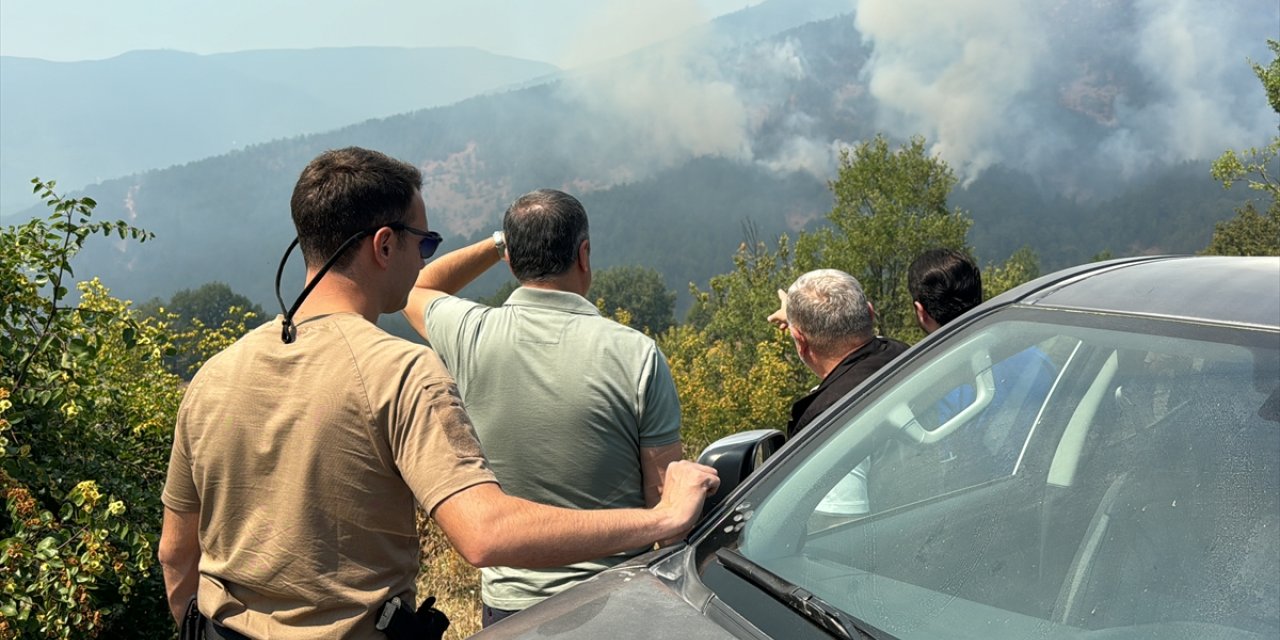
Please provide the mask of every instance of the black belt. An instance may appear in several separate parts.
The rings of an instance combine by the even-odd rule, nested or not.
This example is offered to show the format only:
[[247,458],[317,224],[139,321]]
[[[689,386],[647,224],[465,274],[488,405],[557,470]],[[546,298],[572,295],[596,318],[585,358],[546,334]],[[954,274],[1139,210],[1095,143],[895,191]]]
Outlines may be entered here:
[[206,620],[205,630],[206,638],[213,640],[252,640],[247,636],[210,620]]

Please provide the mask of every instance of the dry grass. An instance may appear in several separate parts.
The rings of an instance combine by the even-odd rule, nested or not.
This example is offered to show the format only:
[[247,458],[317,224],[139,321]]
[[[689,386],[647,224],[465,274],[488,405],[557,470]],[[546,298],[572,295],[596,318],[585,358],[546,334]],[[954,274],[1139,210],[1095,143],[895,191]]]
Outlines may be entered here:
[[417,582],[417,591],[421,599],[434,594],[438,598],[437,605],[449,618],[451,623],[444,640],[461,640],[478,632],[481,628],[480,572],[454,551],[444,533],[428,518],[419,511],[418,526],[422,552],[422,566]]

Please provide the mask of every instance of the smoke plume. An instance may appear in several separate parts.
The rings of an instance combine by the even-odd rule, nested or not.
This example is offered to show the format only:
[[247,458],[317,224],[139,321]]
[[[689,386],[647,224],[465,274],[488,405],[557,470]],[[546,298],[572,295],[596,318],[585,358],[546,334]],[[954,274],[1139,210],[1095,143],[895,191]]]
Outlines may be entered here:
[[897,136],[923,134],[964,180],[971,181],[990,165],[1001,164],[1030,170],[1066,192],[1088,196],[1100,180],[1133,178],[1155,166],[1215,157],[1226,148],[1256,144],[1274,131],[1275,121],[1245,59],[1267,60],[1266,37],[1276,37],[1280,6],[1269,0],[1222,3],[1205,0],[1098,0],[1025,3],[1018,0],[954,0],[944,3],[921,0],[858,0],[855,15],[857,28],[874,50],[863,76],[880,107],[880,126]]
[[[1225,149],[1259,145],[1275,132],[1276,120],[1247,61],[1270,61],[1265,39],[1277,37],[1280,7],[1274,0],[968,0],[849,0],[851,13],[754,40],[728,37],[714,27],[695,27],[702,19],[692,0],[631,4],[625,16],[609,15],[575,47],[583,63],[560,84],[559,98],[585,113],[574,132],[592,150],[593,182],[610,185],[680,164],[691,156],[719,156],[784,172],[805,171],[823,180],[833,177],[840,149],[880,132],[898,140],[921,134],[967,185],[996,164],[1028,172],[1051,191],[1085,199],[1104,195],[1158,167],[1214,158]],[[632,31],[660,30],[673,38],[634,53],[604,60]]]

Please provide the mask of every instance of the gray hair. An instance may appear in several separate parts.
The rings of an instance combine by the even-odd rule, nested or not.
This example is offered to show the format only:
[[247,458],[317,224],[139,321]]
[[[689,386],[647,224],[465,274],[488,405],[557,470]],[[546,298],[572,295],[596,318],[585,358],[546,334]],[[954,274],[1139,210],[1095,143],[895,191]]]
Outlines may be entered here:
[[817,352],[828,352],[855,339],[868,339],[874,336],[872,315],[865,295],[859,282],[852,276],[842,271],[833,269],[819,269],[803,274],[792,284],[787,293],[787,321],[804,335]]

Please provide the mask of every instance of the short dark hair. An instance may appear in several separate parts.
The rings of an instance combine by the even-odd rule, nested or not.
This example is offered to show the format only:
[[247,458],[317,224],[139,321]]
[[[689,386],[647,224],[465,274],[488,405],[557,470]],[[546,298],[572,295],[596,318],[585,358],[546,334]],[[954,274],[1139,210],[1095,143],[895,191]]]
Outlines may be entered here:
[[[322,152],[304,168],[295,186],[290,202],[291,212],[304,258],[308,266],[319,266],[329,259],[345,241],[358,232],[397,222],[406,222],[414,196],[422,187],[422,173],[414,166],[376,151],[355,147]],[[353,253],[339,257],[333,268],[341,269],[350,263]]]
[[510,268],[518,281],[542,281],[565,273],[576,263],[579,246],[588,238],[589,227],[585,209],[577,199],[566,193],[552,189],[540,189],[519,197],[505,212],[503,225]]
[[930,249],[918,256],[911,264],[908,270],[908,289],[913,300],[920,303],[928,314],[940,325],[944,325],[982,302],[982,288],[981,273],[973,259],[964,252],[948,248]]

